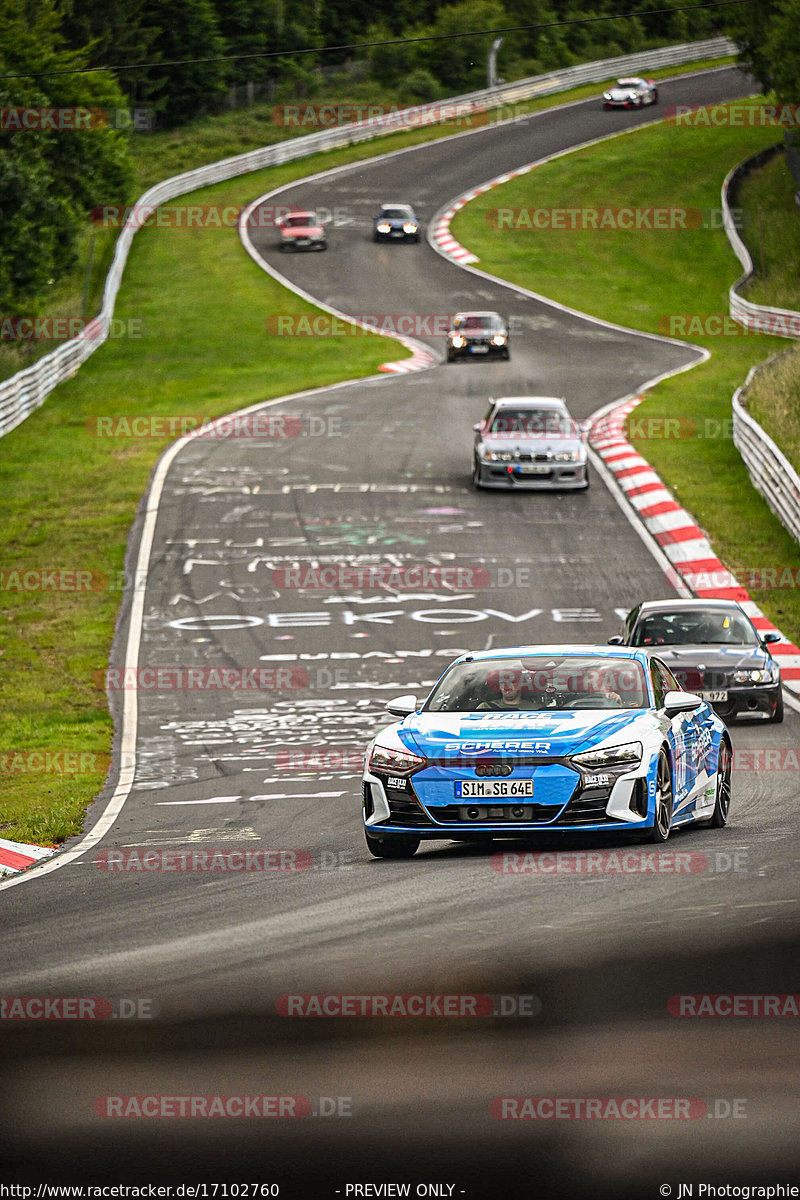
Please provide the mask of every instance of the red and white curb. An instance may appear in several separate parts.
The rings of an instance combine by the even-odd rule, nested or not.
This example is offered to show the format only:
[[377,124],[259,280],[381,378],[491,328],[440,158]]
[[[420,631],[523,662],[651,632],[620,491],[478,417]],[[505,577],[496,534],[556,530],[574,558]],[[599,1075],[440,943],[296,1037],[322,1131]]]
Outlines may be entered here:
[[55,848],[19,843],[0,838],[0,875],[13,874],[27,869],[43,859],[47,858],[55,853]]
[[454,216],[470,202],[482,194],[532,170],[536,164],[531,163],[511,172],[503,174],[487,182],[460,195],[449,207],[437,214],[431,228],[431,239],[435,247],[445,256],[462,265],[480,262],[479,257],[461,245],[450,233],[450,224]]
[[[593,425],[589,440],[640,519],[672,565],[673,577],[667,580],[674,586],[680,580],[698,597],[737,600],[759,631],[779,631],[751,598],[749,593],[714,553],[707,538],[692,516],[680,506],[650,465],[626,439],[625,424],[627,417],[645,398],[638,396],[614,408]],[[796,695],[800,695],[800,649],[781,634],[781,640],[769,648],[780,665],[783,684]]]
[[436,364],[437,360],[434,354],[420,343],[413,340],[399,339],[412,353],[411,358],[393,362],[382,363],[377,370],[381,372],[403,374],[424,370]]

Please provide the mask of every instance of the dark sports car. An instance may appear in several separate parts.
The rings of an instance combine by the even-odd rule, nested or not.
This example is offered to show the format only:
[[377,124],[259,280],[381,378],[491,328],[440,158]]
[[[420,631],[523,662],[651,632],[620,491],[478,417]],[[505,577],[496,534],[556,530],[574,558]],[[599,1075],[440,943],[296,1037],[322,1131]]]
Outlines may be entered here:
[[451,362],[457,359],[477,356],[488,357],[493,355],[508,360],[510,356],[508,327],[498,313],[491,311],[484,312],[463,312],[455,314],[448,332],[447,361]]
[[731,600],[684,599],[641,603],[628,614],[621,634],[608,640],[613,644],[642,647],[655,652],[667,664],[686,691],[701,695],[725,720],[741,716],[750,716],[781,723],[784,711],[779,666],[770,653],[769,645],[781,639],[776,632],[759,633],[739,604]]
[[384,203],[373,223],[373,237],[374,241],[397,240],[419,242],[421,230],[420,222],[410,204],[398,203]]

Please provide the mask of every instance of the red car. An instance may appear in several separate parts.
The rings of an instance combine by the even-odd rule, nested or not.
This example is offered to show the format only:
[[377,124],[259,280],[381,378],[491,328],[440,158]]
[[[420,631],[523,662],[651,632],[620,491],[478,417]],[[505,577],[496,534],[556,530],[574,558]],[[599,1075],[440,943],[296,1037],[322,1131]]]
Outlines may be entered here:
[[293,210],[276,221],[280,234],[280,250],[327,250],[327,243],[324,229],[315,212],[310,210]]

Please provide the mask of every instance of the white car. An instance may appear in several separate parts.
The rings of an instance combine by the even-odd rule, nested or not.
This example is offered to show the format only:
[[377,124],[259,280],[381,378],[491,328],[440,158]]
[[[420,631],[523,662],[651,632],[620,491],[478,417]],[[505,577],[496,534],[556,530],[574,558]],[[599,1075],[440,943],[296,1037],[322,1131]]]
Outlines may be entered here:
[[637,77],[620,78],[608,91],[603,93],[603,105],[604,109],[615,108],[636,108],[658,103],[658,89],[654,80]]
[[579,426],[570,415],[563,398],[542,396],[503,397],[490,402],[485,418],[473,427],[475,432],[472,479],[475,488],[584,489],[589,486],[586,445]]

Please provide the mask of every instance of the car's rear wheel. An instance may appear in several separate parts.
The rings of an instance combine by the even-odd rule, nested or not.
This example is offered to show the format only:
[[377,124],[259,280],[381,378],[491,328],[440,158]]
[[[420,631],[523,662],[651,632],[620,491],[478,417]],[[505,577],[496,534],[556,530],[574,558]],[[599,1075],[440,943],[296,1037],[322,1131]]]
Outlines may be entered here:
[[672,775],[668,758],[666,752],[662,749],[659,754],[657,768],[654,822],[649,841],[656,843],[663,843],[667,841],[671,830],[673,810],[673,792]]
[[709,824],[711,828],[722,828],[727,824],[729,812],[731,793],[732,756],[729,744],[723,740],[720,745],[719,757],[717,769],[717,782],[715,804]]
[[374,838],[365,828],[365,836],[367,847],[372,855],[377,858],[392,859],[404,859],[412,857],[420,845],[420,839],[411,835],[393,835],[387,838]]
[[654,89],[652,96],[652,104],[658,104],[658,90]]

